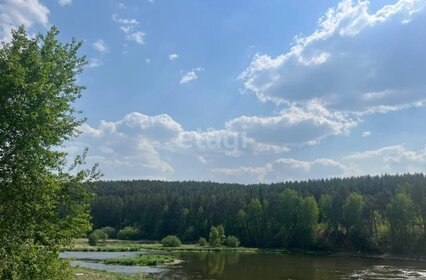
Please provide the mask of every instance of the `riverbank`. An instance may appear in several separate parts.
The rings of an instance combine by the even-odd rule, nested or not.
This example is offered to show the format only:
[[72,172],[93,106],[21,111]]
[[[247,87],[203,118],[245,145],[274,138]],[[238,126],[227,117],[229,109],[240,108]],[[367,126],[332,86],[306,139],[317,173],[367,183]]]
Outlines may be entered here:
[[237,247],[217,247],[201,246],[194,244],[183,244],[179,247],[164,247],[158,243],[146,243],[138,241],[107,240],[106,242],[101,242],[95,246],[90,246],[86,239],[76,239],[71,246],[63,248],[63,251],[99,252],[117,252],[149,250],[154,251],[177,252],[227,252],[250,253],[287,253],[290,251],[283,249],[267,249],[259,248]]
[[77,268],[73,268],[74,280],[141,280],[141,279],[145,280],[149,280],[152,279],[148,277],[144,277],[140,275],[127,275],[119,273],[116,273],[98,270],[90,269],[86,268],[76,267]]
[[91,246],[88,244],[86,239],[78,239],[74,241],[73,245],[64,249],[64,251],[102,252],[116,252],[135,251],[148,250],[153,251],[176,252],[227,252],[250,253],[262,253],[285,254],[297,253],[298,254],[314,255],[338,257],[353,257],[375,259],[386,260],[411,261],[426,262],[426,256],[414,254],[374,253],[343,251],[320,251],[298,250],[276,249],[255,248],[241,247],[217,247],[201,246],[194,244],[184,244],[179,247],[164,247],[158,243],[148,243],[137,241],[108,240],[95,246]]

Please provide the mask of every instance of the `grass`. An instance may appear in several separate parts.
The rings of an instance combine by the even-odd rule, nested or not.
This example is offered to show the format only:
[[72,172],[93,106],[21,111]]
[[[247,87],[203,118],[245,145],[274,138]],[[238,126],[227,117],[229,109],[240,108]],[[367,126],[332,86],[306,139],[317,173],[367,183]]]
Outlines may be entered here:
[[144,266],[153,266],[172,263],[176,261],[175,257],[169,255],[147,254],[143,254],[145,255],[133,256],[135,257],[119,258],[113,258],[107,259],[103,261],[105,264],[115,264],[131,266],[139,265]]
[[77,280],[138,280],[145,279],[143,280],[148,280],[151,278],[146,278],[140,275],[126,275],[118,273],[114,273],[105,271],[91,269],[78,267],[73,269],[74,278],[72,279]]
[[241,247],[217,247],[201,246],[193,244],[184,244],[179,247],[163,247],[160,243],[148,244],[135,241],[107,240],[106,242],[100,243],[96,246],[91,246],[87,243],[87,239],[76,239],[71,247],[63,248],[63,251],[82,251],[105,252],[139,251],[144,250],[176,252],[228,252],[251,253],[287,253],[288,251],[284,249],[265,249]]

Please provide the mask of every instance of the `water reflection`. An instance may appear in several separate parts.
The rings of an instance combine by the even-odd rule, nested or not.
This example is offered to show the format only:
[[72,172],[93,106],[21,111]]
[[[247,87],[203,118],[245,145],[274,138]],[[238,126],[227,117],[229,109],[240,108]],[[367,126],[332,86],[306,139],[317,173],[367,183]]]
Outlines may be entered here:
[[185,253],[178,256],[185,260],[181,266],[163,274],[161,279],[232,279],[241,280],[272,279],[291,279],[295,280],[304,279],[310,280],[321,279],[333,280],[342,279],[360,279],[364,280],[375,279],[426,279],[426,264],[417,262],[402,262],[342,257],[309,256],[303,255],[252,254],[204,253]]
[[150,267],[132,266],[107,265],[94,261],[112,257],[122,257],[140,254],[142,252],[70,252],[62,254],[62,257],[69,257],[81,259],[73,262],[74,265],[78,264],[84,267],[131,274],[141,273],[150,274],[153,279],[202,279],[219,280],[223,279],[242,280],[256,280],[260,279],[275,280],[309,280],[324,279],[328,280],[353,279],[361,280],[394,279],[426,280],[426,263],[421,262],[395,261],[390,261],[344,257],[310,256],[305,255],[255,254],[229,253],[179,253],[173,254],[185,261],[177,266]]

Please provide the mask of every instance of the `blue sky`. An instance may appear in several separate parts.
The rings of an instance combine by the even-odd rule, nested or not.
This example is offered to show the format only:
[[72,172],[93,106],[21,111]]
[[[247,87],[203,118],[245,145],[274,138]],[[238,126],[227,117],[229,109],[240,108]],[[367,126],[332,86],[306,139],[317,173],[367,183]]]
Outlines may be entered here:
[[131,1],[99,0],[0,0],[0,37],[9,41],[9,29],[25,23],[31,33],[44,32],[52,25],[59,27],[61,40],[66,41],[73,37],[85,41],[81,53],[87,56],[89,63],[78,81],[88,88],[76,105],[89,120],[79,128],[81,136],[65,145],[71,156],[88,146],[90,163],[99,162],[106,179],[127,179],[156,178],[170,180],[207,180],[248,183],[270,182],[384,173],[424,172],[426,167],[426,107],[426,0],[327,1],[294,1],[272,0],[268,1],[146,0]]

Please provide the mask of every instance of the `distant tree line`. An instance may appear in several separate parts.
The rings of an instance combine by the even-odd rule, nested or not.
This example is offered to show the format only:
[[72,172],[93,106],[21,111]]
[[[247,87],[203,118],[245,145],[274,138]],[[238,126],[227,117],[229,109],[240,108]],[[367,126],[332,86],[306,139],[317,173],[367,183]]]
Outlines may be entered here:
[[426,249],[426,179],[423,174],[368,176],[339,179],[315,180],[269,184],[244,185],[207,182],[172,182],[140,180],[136,181],[101,181],[96,183],[95,191],[98,195],[91,206],[94,228],[112,227],[118,230],[130,226],[138,230],[138,238],[160,240],[169,235],[175,235],[185,242],[198,242],[200,238],[225,241],[220,233],[212,239],[212,227],[222,224],[225,231],[244,246],[279,248],[295,248],[317,250],[353,250],[374,251],[421,252]]

